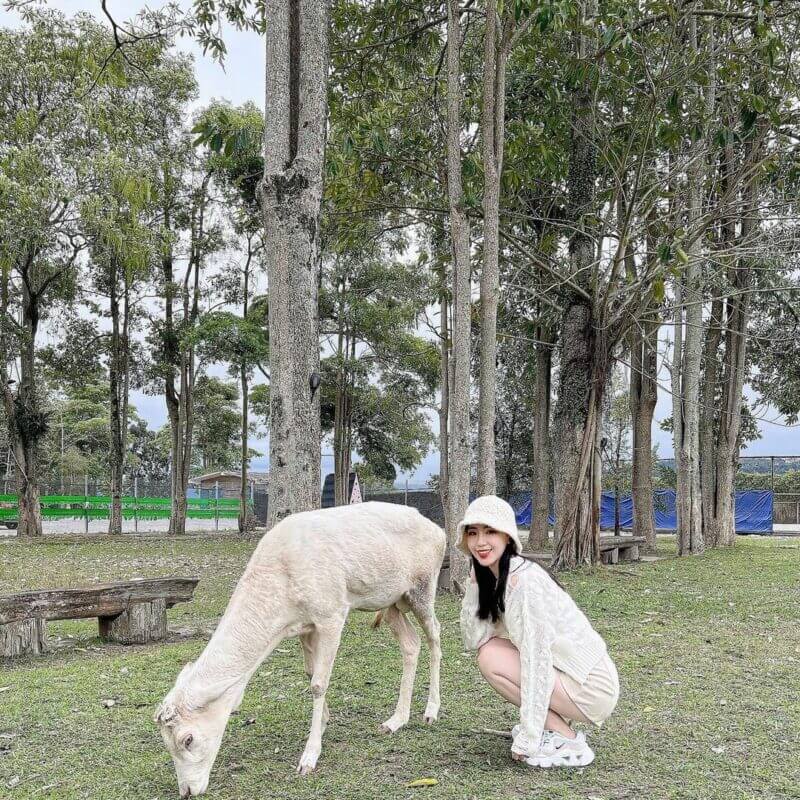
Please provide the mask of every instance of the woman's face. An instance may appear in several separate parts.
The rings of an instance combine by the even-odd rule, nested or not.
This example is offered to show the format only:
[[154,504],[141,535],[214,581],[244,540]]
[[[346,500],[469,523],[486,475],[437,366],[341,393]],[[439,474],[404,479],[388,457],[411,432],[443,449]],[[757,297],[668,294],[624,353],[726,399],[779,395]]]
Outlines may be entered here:
[[483,524],[469,525],[466,530],[466,539],[469,550],[481,566],[491,568],[496,565],[505,550],[510,538],[507,534],[497,531]]

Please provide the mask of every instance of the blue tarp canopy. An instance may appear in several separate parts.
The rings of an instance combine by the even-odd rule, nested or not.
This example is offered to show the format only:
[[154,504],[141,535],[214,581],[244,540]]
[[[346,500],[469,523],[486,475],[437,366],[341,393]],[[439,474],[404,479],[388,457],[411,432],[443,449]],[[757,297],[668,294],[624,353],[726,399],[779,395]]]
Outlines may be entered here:
[[[735,492],[735,526],[737,534],[771,534],[773,518],[773,497],[771,491],[762,491],[749,490]],[[654,494],[654,513],[656,529],[674,531],[676,527],[675,490],[656,490]],[[517,524],[521,527],[528,527],[531,522],[531,503],[530,494],[512,497],[512,503],[516,511]],[[614,529],[615,504],[613,492],[603,492],[601,502],[601,529]],[[633,504],[631,495],[620,498],[620,526],[624,529],[631,529],[633,525]],[[552,512],[549,516],[549,524],[553,525],[555,520]]]

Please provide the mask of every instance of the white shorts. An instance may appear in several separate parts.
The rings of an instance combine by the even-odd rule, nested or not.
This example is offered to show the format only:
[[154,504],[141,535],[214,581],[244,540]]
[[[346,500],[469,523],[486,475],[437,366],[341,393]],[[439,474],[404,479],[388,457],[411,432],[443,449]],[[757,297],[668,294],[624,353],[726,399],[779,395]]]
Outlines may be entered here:
[[591,670],[585,682],[581,684],[570,676],[560,671],[558,673],[566,692],[575,704],[593,724],[599,727],[611,715],[619,699],[619,680],[617,670],[611,658],[606,654]]

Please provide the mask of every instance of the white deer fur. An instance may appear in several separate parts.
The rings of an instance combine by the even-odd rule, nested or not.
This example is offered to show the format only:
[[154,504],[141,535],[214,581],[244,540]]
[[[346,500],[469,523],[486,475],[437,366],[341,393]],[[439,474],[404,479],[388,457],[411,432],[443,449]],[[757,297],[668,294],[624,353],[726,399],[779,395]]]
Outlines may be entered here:
[[230,713],[240,704],[245,687],[260,664],[283,638],[299,635],[314,700],[310,734],[297,769],[302,775],[315,768],[321,749],[321,739],[328,717],[325,697],[343,626],[351,609],[378,611],[398,639],[404,663],[396,711],[382,726],[383,731],[394,732],[408,722],[420,640],[404,613],[410,610],[422,626],[430,648],[430,684],[425,720],[433,723],[439,712],[439,672],[441,655],[438,623],[434,608],[437,580],[446,545],[443,531],[412,508],[388,503],[371,502],[301,513],[285,518],[262,538],[235,589],[217,629],[197,661],[186,665],[157,711],[155,719],[174,762],[182,798],[204,793]]

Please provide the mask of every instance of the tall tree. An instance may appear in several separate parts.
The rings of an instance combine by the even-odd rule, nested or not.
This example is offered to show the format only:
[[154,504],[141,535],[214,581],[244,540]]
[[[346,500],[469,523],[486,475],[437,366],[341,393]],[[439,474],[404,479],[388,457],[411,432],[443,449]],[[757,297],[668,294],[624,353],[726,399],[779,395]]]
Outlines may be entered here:
[[[215,178],[220,183],[227,203],[233,212],[232,225],[237,248],[242,254],[241,263],[226,276],[228,288],[226,299],[241,306],[241,318],[227,317],[227,324],[217,328],[217,342],[227,353],[227,360],[237,370],[241,388],[242,415],[241,438],[241,466],[239,528],[240,532],[250,529],[255,523],[249,508],[249,428],[250,384],[254,367],[258,366],[266,377],[262,364],[268,356],[265,330],[258,330],[264,324],[250,311],[262,264],[264,230],[259,207],[258,182],[263,174],[264,165],[262,147],[264,128],[263,114],[250,103],[238,109],[216,102],[203,112],[193,131],[200,134],[195,144],[206,143],[216,155],[210,160]],[[256,312],[267,307],[262,302]]]
[[461,109],[462,100],[460,59],[461,41],[460,4],[458,0],[447,0],[447,176],[450,234],[453,264],[452,382],[450,386],[449,432],[450,452],[448,459],[448,508],[445,515],[448,529],[451,589],[463,591],[468,572],[468,562],[457,547],[456,524],[468,505],[471,468],[469,402],[470,373],[471,293],[470,232],[463,191],[461,139],[462,128]]
[[480,285],[480,336],[479,417],[477,473],[478,494],[494,494],[496,489],[495,446],[497,322],[497,310],[500,287],[499,258],[499,223],[505,137],[506,77],[507,63],[515,42],[525,33],[534,18],[529,13],[519,25],[520,4],[508,4],[500,13],[497,0],[487,0],[485,10],[484,52],[481,130],[484,180],[483,217],[483,266]]
[[[391,250],[377,244],[377,238],[367,236],[356,249],[347,248],[332,255],[324,266],[320,304],[323,331],[334,354],[323,361],[323,429],[332,423],[336,504],[349,503],[348,488],[354,446],[375,475],[394,480],[394,462],[404,470],[415,468],[427,450],[430,434],[422,409],[432,401],[438,375],[439,355],[434,345],[415,334],[414,329],[430,295],[425,275],[416,263],[406,264],[401,259],[406,243],[402,236]],[[380,401],[375,394],[376,383],[380,388]]]
[[[0,216],[3,272],[0,293],[4,323],[0,329],[0,380],[16,471],[19,502],[18,536],[33,536],[42,534],[37,451],[49,425],[42,404],[36,353],[40,325],[55,297],[71,293],[78,255],[82,248],[75,225],[77,203],[89,188],[84,166],[95,145],[90,134],[92,119],[103,118],[103,94],[86,91],[95,82],[101,90],[103,82],[93,80],[97,54],[110,54],[112,46],[103,29],[84,16],[69,20],[55,12],[35,10],[27,14],[27,26],[19,31],[0,31],[0,93],[4,98],[0,119]],[[18,381],[10,376],[9,363],[18,361]],[[113,80],[114,69],[109,69],[105,80]]]
[[320,272],[320,248],[319,237],[323,163],[326,139],[329,2],[267,0],[266,65],[266,109],[264,172],[262,196],[265,225],[265,258],[268,263],[270,367],[270,435],[269,528],[291,513],[317,507],[320,501],[320,430],[318,289]]
[[569,172],[567,181],[569,200],[568,218],[574,229],[569,239],[570,271],[575,283],[567,298],[562,320],[558,398],[554,415],[553,445],[555,456],[554,478],[556,483],[554,564],[561,567],[570,567],[583,562],[593,563],[599,559],[598,532],[591,523],[589,468],[594,461],[594,450],[603,391],[609,370],[608,344],[596,330],[595,302],[592,294],[600,288],[590,280],[595,269],[595,236],[591,216],[598,173],[597,160],[597,127],[600,123],[596,111],[593,72],[587,65],[595,59],[597,43],[594,31],[597,8],[594,0],[579,3],[573,42],[575,60],[583,65],[571,95]]
[[99,293],[108,297],[108,313],[111,323],[108,346],[109,403],[111,444],[109,451],[111,507],[109,517],[109,534],[122,533],[122,501],[126,462],[129,415],[131,340],[132,318],[136,287],[147,277],[153,260],[155,235],[145,224],[143,216],[149,213],[151,198],[149,179],[113,152],[98,164],[98,184],[96,194],[83,205],[84,232],[90,243],[89,250],[95,274],[93,284]]

